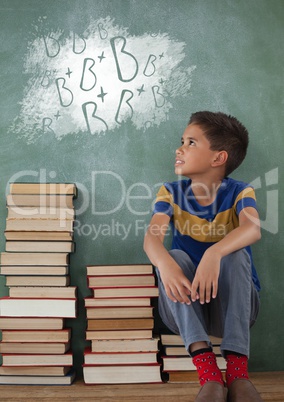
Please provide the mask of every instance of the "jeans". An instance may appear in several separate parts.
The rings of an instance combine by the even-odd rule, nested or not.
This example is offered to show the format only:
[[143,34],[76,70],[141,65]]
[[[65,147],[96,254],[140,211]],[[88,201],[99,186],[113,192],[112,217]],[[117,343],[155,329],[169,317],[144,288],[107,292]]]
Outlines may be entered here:
[[[259,309],[259,295],[252,281],[250,257],[245,249],[242,249],[222,258],[221,262],[217,297],[209,302],[202,305],[198,300],[189,305],[171,301],[167,296],[157,268],[156,269],[158,278],[159,294],[158,307],[159,305],[159,313],[163,322],[173,333],[180,334],[186,348],[190,353],[189,348],[192,343],[200,341],[205,341],[211,346],[209,335],[220,337],[222,338],[220,349],[223,356],[227,350],[249,356],[250,344],[250,328],[254,323],[257,317]],[[181,250],[171,250],[170,253],[177,263],[182,269],[189,281],[192,282],[195,274],[196,268],[187,254]]]

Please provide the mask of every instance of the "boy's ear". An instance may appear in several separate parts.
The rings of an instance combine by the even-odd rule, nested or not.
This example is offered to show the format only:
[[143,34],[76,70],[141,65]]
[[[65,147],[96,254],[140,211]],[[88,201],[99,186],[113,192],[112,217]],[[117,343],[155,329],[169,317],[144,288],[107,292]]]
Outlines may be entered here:
[[224,165],[227,161],[228,157],[228,153],[225,151],[219,151],[215,156],[213,160],[212,165],[214,167],[216,167]]

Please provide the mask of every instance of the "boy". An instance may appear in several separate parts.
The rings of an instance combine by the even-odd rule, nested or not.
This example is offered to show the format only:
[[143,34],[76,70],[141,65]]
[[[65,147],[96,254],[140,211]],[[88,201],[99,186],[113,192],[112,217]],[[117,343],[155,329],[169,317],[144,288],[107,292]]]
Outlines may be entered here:
[[[263,401],[248,378],[247,364],[249,353],[249,331],[258,314],[260,285],[252,260],[250,245],[260,239],[260,227],[254,192],[249,185],[232,179],[227,176],[241,164],[245,157],[248,144],[248,134],[246,128],[235,118],[226,114],[205,111],[192,114],[189,123],[184,132],[180,147],[176,150],[175,173],[189,179],[164,184],[158,192],[153,215],[145,237],[144,248],[151,262],[156,268],[159,286],[159,311],[162,319],[169,329],[175,333],[180,334],[198,372],[201,388],[195,402],[225,402],[226,395],[222,374],[217,365],[208,335],[222,337],[221,352],[227,362],[226,381],[229,402],[252,402]],[[164,236],[170,223],[173,233],[172,251],[168,252],[163,244]]]

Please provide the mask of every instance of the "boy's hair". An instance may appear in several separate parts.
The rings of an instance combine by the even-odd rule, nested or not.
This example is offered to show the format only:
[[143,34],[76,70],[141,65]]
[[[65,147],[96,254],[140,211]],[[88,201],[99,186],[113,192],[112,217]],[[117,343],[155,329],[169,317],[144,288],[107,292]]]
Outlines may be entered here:
[[228,154],[225,170],[225,176],[227,176],[233,172],[242,162],[245,158],[249,141],[247,128],[234,117],[221,112],[200,111],[192,114],[188,124],[196,124],[201,127],[207,139],[210,143],[210,150],[219,151],[225,150]]

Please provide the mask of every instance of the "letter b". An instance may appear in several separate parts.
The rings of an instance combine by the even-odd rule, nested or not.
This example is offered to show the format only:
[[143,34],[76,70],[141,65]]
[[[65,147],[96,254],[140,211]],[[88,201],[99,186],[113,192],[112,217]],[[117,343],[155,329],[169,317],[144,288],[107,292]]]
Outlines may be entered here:
[[[85,91],[89,91],[93,89],[95,87],[97,80],[96,75],[92,70],[95,64],[95,62],[93,59],[89,58],[85,58],[84,61],[82,75],[80,84],[80,88]],[[91,61],[91,65],[87,68],[87,64]],[[86,68],[89,73],[87,76],[86,72]],[[87,83],[88,85],[88,86],[86,85]]]
[[[59,97],[60,103],[62,107],[67,107],[71,105],[73,101],[73,95],[72,91],[68,89],[65,85],[66,81],[65,79],[61,77],[56,79],[56,85]],[[62,85],[59,84],[62,82]]]
[[[116,64],[117,72],[119,80],[123,82],[129,82],[133,80],[137,76],[138,70],[138,63],[135,57],[130,53],[124,50],[126,45],[126,39],[121,36],[116,36],[118,37],[111,38],[110,41]],[[121,68],[124,63],[124,71],[128,73],[129,76],[127,78],[122,76]],[[117,52],[117,45],[116,43],[120,44],[119,52]]]

